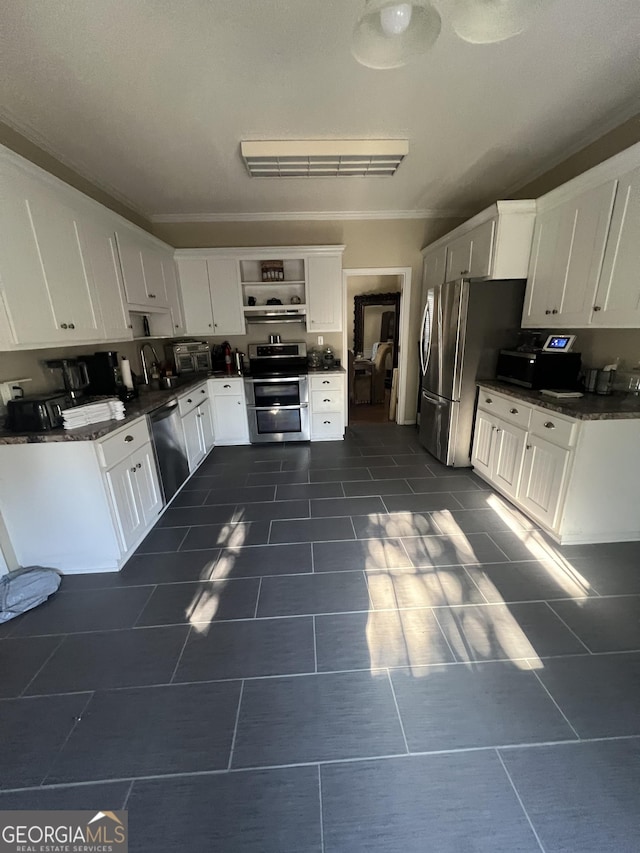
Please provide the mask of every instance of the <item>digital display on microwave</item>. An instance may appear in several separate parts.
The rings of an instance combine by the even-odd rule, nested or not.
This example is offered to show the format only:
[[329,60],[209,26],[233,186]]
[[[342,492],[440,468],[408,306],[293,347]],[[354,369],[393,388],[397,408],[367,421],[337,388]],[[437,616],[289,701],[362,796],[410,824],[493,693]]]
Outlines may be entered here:
[[547,338],[545,345],[543,347],[543,351],[552,352],[552,351],[559,352],[568,352],[571,348],[575,339],[575,335],[552,335]]

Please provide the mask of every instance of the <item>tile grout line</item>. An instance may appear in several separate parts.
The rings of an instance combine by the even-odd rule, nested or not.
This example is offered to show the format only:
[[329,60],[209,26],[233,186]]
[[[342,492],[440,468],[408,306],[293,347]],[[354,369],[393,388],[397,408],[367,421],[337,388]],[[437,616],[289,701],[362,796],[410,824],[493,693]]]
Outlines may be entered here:
[[318,674],[317,648],[316,627],[316,618],[315,613],[312,617],[313,636],[314,656],[314,672]]
[[270,542],[272,530],[273,520],[269,520],[269,529],[267,537],[267,542],[264,544],[275,544]]
[[66,737],[50,763],[40,783],[40,787],[42,787],[51,773],[58,760],[69,741],[79,722],[81,722],[83,716],[94,697],[96,691],[89,691],[89,697],[81,709],[76,717],[74,717],[74,721]]
[[321,852],[325,853],[324,832],[323,800],[322,795],[322,783],[321,766],[319,762],[317,766],[318,774],[319,807],[320,838]]
[[[315,568],[315,563],[314,544],[315,543],[312,542],[308,543],[310,547],[311,561],[311,573],[314,574],[316,573]],[[302,574],[308,574],[306,573],[299,573]]]
[[544,683],[540,678],[536,670],[532,669],[534,675],[560,713],[571,730],[574,734],[578,741],[581,741],[581,737],[572,724],[560,706]]
[[[486,603],[487,604],[492,604],[489,600],[472,577],[467,568],[473,568],[473,563],[469,567],[463,563],[462,568],[465,575],[468,577],[469,581],[472,585],[472,587],[476,589]],[[513,602],[502,601],[504,602],[499,603],[503,603],[506,605]],[[480,563],[475,565],[481,565]]]
[[434,609],[432,608],[432,613],[435,620],[449,650],[452,656],[452,662],[455,663],[459,662],[464,663],[469,663],[469,661],[459,661],[450,643],[445,631],[440,622]]
[[525,806],[514,782],[506,766],[498,748],[494,748],[494,752],[499,760],[516,797],[533,833],[542,853],[545,853],[545,849]]
[[549,600],[544,600],[544,604],[549,608],[554,615],[569,631],[580,643],[586,650],[592,657],[594,653],[588,646],[580,637],[558,613],[554,610],[552,606],[549,602]]
[[263,578],[262,575],[259,579],[259,583],[254,613],[253,619],[255,620],[257,617],[259,604],[262,585]]
[[175,665],[171,676],[168,683],[173,684],[181,661],[189,639],[193,630],[193,626],[190,625],[186,633],[185,639],[183,643]]
[[405,731],[397,700],[390,673],[389,668],[385,669],[387,676],[389,685],[398,717],[398,719],[407,755],[410,753]]
[[228,759],[227,771],[231,770],[231,767],[235,745],[240,713],[245,683],[244,678],[241,684],[234,728],[230,749],[229,760]]
[[[490,533],[486,533],[492,544],[502,553],[503,553],[506,558],[507,562],[512,562],[509,557],[507,553],[498,544],[493,538]],[[526,562],[524,561],[519,561],[522,562]]]
[[128,789],[122,806],[122,810],[126,810],[127,809],[127,805],[134,786],[136,780],[132,779]]
[[55,636],[59,636],[59,640],[46,659],[34,674],[16,698],[24,698],[27,690],[40,674],[56,653],[58,651],[69,635],[67,634],[63,634],[61,635],[52,635]]
[[178,553],[182,547],[189,533],[192,528],[190,525],[187,529],[183,538],[176,549],[175,548],[175,553]]
[[[148,596],[137,615],[136,618],[131,626],[131,629],[138,627],[145,627],[143,626],[138,626],[139,621],[143,614],[152,597],[158,588],[157,584],[151,585],[151,590]],[[118,628],[112,630],[122,630],[124,629]]]

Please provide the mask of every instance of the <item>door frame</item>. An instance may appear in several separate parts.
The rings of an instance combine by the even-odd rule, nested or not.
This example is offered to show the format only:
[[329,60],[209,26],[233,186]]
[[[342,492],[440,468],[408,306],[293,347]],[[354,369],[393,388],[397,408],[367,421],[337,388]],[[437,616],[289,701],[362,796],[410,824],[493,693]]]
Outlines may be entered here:
[[[407,378],[409,349],[408,345],[411,297],[412,293],[412,267],[376,267],[374,268],[343,268],[343,334],[342,349],[345,360],[347,356],[347,338],[348,322],[353,322],[347,309],[347,282],[349,277],[380,276],[396,276],[400,278],[400,291],[401,295],[399,321],[398,354],[398,367],[397,400],[395,422],[401,425],[415,423],[415,417],[410,420],[405,420],[405,413],[407,393]],[[349,401],[348,396],[348,375],[345,393],[345,403],[348,422]]]

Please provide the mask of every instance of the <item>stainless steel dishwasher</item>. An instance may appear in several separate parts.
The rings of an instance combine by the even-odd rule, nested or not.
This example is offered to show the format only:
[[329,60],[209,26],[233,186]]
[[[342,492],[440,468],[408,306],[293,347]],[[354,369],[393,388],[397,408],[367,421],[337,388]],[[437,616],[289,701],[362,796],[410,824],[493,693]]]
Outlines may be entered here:
[[165,499],[167,504],[190,475],[184,434],[177,400],[173,399],[149,414],[154,448]]

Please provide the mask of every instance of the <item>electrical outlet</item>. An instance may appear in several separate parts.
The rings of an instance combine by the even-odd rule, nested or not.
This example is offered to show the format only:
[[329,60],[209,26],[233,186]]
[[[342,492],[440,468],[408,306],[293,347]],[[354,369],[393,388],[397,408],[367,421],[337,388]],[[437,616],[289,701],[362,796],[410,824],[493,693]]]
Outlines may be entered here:
[[322,335],[319,335],[317,339],[318,346],[319,345],[323,345],[324,341],[324,339]]

